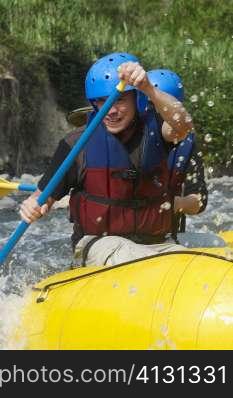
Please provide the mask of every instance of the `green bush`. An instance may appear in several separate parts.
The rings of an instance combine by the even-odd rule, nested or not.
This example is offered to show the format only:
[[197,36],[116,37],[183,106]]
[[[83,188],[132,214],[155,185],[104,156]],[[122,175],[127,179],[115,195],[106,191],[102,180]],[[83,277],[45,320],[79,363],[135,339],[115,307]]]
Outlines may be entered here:
[[[233,131],[231,124],[233,117],[232,97],[233,75],[232,61],[233,53],[232,12],[233,1],[207,0],[143,0],[111,0],[107,2],[103,0],[76,1],[66,0],[0,0],[0,29],[2,45],[11,48],[12,61],[17,56],[17,63],[27,73],[26,86],[29,92],[33,85],[32,104],[23,97],[26,124],[29,114],[33,120],[41,93],[40,87],[48,74],[57,90],[58,103],[67,111],[84,104],[84,75],[90,64],[105,53],[117,51],[126,51],[136,54],[147,69],[162,67],[173,69],[182,76],[186,93],[185,105],[193,116],[200,144],[208,164],[229,164],[232,155]],[[25,75],[23,71],[18,77],[25,82]],[[205,140],[206,134],[211,135],[212,140]],[[26,89],[22,95],[27,95]]]

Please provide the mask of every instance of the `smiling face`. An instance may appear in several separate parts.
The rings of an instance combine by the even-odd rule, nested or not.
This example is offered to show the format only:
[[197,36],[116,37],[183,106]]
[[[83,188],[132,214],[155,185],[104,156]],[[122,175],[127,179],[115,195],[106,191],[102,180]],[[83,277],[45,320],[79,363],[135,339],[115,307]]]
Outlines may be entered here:
[[[109,111],[103,121],[108,131],[113,134],[117,134],[121,132],[126,129],[131,123],[135,117],[136,113],[136,109],[135,96],[134,91],[129,91],[122,94]],[[106,98],[100,98],[94,102],[98,109],[102,107],[106,100]]]

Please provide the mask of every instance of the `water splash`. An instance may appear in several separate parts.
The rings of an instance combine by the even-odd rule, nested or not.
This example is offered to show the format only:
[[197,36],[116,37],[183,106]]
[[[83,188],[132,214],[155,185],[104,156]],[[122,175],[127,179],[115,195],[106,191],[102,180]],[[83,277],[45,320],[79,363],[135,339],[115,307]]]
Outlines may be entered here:
[[210,143],[212,141],[212,137],[211,134],[206,134],[204,138],[205,142]]
[[[0,279],[0,349],[2,350],[15,349],[19,349],[23,348],[24,344],[23,337],[22,340],[16,343],[11,340],[10,338],[19,324],[20,320],[21,312],[25,304],[25,296],[22,297],[13,293],[7,294],[3,292],[7,289],[7,277],[2,276]],[[25,287],[24,292],[26,294],[27,289],[30,289]]]
[[193,103],[197,102],[198,100],[198,95],[193,95],[190,97],[190,101]]

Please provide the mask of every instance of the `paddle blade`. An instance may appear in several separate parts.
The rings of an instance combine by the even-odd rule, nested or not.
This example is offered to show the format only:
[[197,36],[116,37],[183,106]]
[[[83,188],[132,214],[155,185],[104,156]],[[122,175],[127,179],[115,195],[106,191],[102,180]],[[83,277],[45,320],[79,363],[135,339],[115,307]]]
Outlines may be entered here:
[[0,178],[0,198],[6,196],[11,193],[11,192],[16,190],[32,192],[36,191],[37,188],[36,185],[26,184],[21,184],[18,182],[11,182],[2,178]]
[[2,178],[0,178],[0,198],[6,196],[12,192],[13,191],[18,189],[19,183],[13,183],[6,180]]
[[0,186],[0,198],[1,198],[10,194],[12,192],[11,188],[10,190],[8,190],[4,188],[1,188]]
[[85,125],[87,121],[87,116],[89,112],[93,111],[93,107],[89,106],[85,107],[84,107],[76,109],[70,112],[66,117],[67,121],[77,127],[79,127]]

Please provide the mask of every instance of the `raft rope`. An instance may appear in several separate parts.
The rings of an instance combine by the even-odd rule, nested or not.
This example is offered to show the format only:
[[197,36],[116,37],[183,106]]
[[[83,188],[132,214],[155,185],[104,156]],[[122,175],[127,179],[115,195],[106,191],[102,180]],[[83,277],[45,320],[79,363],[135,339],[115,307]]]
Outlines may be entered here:
[[[38,303],[44,302],[46,298],[51,287],[52,287],[75,281],[82,279],[112,270],[118,268],[128,265],[132,264],[132,260],[114,266],[110,266],[106,268],[102,268],[98,270],[82,275],[81,275],[67,279],[61,280],[48,284],[42,288],[33,287],[32,290],[36,291],[40,291],[40,294],[36,301]],[[177,251],[160,253],[155,255],[150,256],[138,259],[133,261],[135,263],[154,258],[177,254],[186,254],[200,256],[204,256],[222,260],[233,263],[233,259],[227,259],[226,257],[215,254],[197,251],[182,250],[184,251]]]

